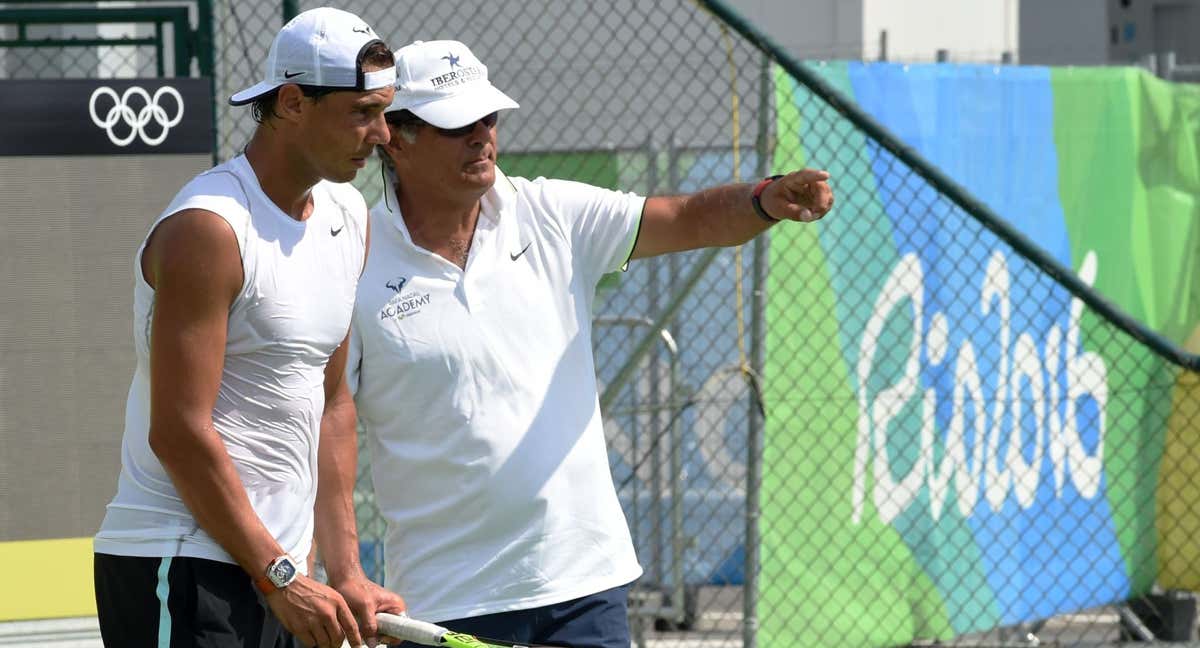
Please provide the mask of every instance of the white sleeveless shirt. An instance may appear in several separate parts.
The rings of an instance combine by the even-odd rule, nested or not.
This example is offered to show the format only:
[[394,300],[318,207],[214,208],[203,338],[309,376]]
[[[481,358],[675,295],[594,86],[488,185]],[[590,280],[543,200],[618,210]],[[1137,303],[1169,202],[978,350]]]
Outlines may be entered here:
[[[319,425],[324,409],[324,370],[331,355],[347,334],[359,276],[364,264],[367,210],[364,199],[352,186],[321,182],[312,189],[313,211],[306,221],[296,221],[268,200],[245,156],[240,156],[195,177],[176,196],[154,225],[185,209],[206,209],[227,220],[237,238],[245,281],[229,310],[223,373],[211,418],[241,479],[255,512],[286,552],[303,562],[312,545]],[[93,548],[99,553],[133,556],[183,556],[235,562],[196,522],[148,443],[150,402],[149,339],[155,294],[140,271],[144,240],[134,259],[134,333],[136,367],[128,397],[117,494],[108,506]]]

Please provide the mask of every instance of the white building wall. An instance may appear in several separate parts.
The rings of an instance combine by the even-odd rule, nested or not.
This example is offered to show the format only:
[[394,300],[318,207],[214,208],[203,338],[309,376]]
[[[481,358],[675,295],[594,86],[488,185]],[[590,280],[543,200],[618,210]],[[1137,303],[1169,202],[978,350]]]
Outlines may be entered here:
[[931,61],[936,59],[938,49],[947,50],[950,62],[997,62],[1005,52],[1017,57],[1018,0],[863,0],[863,39],[865,46],[861,57],[872,61],[880,58],[880,32],[887,31],[887,59],[895,61]]
[[1017,53],[1018,0],[728,0],[730,4],[792,54],[800,58],[827,59],[878,60],[881,52],[880,33],[887,31],[887,59],[900,61],[934,61],[940,48],[947,50],[951,61],[999,62],[1004,52]]

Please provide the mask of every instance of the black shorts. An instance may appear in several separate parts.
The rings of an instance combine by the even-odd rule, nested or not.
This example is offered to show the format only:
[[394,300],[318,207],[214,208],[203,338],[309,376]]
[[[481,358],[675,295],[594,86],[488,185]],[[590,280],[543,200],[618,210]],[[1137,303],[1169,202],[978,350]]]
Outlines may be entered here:
[[178,557],[170,558],[120,556],[96,553],[94,557],[95,594],[103,643],[107,648],[299,648],[300,644],[276,619],[246,573],[237,565],[197,558]]

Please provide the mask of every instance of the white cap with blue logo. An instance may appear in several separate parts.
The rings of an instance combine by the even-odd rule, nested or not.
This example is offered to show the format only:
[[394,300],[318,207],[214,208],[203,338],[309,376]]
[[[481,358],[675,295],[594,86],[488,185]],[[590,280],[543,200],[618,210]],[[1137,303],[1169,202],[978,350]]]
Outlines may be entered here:
[[396,94],[387,112],[407,109],[426,122],[440,128],[451,129],[471,124],[489,114],[501,110],[519,108],[517,103],[490,83],[486,66],[461,42],[449,40],[417,41],[396,51]]

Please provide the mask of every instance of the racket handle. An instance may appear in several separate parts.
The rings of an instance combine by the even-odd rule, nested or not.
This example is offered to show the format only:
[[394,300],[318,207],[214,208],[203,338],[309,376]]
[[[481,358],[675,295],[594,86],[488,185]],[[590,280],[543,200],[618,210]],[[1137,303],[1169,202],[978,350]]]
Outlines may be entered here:
[[387,613],[378,613],[376,618],[380,634],[383,634],[403,640],[427,646],[442,646],[441,639],[448,629],[432,623],[417,620],[404,615],[398,615]]

